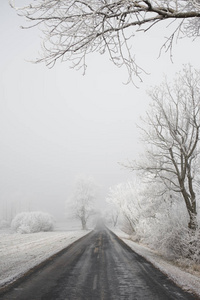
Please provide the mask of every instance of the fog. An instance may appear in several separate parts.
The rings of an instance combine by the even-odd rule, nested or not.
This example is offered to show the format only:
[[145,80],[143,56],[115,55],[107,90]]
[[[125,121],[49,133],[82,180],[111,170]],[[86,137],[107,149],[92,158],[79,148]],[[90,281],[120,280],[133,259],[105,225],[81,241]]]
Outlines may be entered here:
[[200,63],[198,56],[199,50],[198,41],[194,42],[188,39],[183,39],[174,46],[172,64],[169,53],[163,53],[159,59],[159,50],[162,45],[162,28],[158,32],[158,27],[152,30],[152,33],[142,34],[135,38],[133,47],[139,62],[150,75],[144,75],[141,83],[136,79],[137,88],[133,84],[125,85],[127,74],[125,70],[116,68],[109,60],[106,55],[93,54],[88,57],[86,74],[83,76],[82,72],[71,69],[68,63],[57,63],[54,68],[49,69],[43,64],[36,64],[29,62],[39,56],[40,46],[40,33],[36,28],[29,30],[23,30],[19,28],[24,22],[9,5],[6,0],[0,2],[0,23],[1,45],[0,65],[1,69],[0,80],[0,167],[0,201],[1,217],[15,213],[16,209],[21,210],[39,210],[51,213],[58,219],[65,219],[65,202],[70,198],[73,188],[74,182],[78,175],[88,175],[94,178],[98,186],[97,207],[101,209],[105,208],[105,200],[109,187],[125,181],[135,176],[127,170],[122,168],[119,163],[137,158],[142,150],[139,138],[139,132],[136,124],[140,122],[140,116],[144,114],[148,106],[149,99],[146,90],[161,81],[164,73],[172,77],[176,70],[181,69],[183,63],[190,63],[198,68]]

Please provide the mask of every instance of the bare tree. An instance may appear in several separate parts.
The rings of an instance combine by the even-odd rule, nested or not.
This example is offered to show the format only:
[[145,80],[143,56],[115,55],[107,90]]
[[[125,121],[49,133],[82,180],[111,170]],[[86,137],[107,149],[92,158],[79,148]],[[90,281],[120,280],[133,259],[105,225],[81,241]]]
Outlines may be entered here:
[[189,215],[189,228],[193,229],[197,229],[197,198],[196,193],[198,176],[198,171],[197,163],[200,152],[199,134],[200,126],[200,71],[194,69],[190,66],[184,68],[182,73],[179,73],[173,85],[169,85],[166,81],[160,86],[153,89],[150,93],[152,100],[151,108],[147,115],[146,121],[147,129],[143,129],[144,137],[147,144],[147,154],[146,159],[139,163],[130,163],[129,168],[136,170],[143,170],[147,175],[151,174],[152,181],[159,180],[163,182],[167,190],[172,192],[180,193],[185,202],[186,207]]
[[74,67],[86,69],[86,56],[92,52],[99,52],[102,54],[107,51],[113,63],[119,67],[126,66],[131,81],[133,73],[139,77],[142,70],[135,61],[134,54],[132,48],[132,40],[137,32],[141,31],[145,32],[149,30],[157,24],[166,20],[176,20],[177,24],[176,28],[170,32],[165,45],[170,50],[174,39],[181,34],[195,37],[199,36],[200,28],[200,0],[112,0],[45,0],[37,0],[24,7],[18,9],[14,3],[18,0],[10,0],[12,6],[16,8],[19,15],[23,16],[32,23],[27,28],[38,26],[42,30],[44,35],[43,42],[44,56],[37,61],[45,61],[47,65],[53,66],[58,59],[72,61]]
[[82,227],[83,230],[87,229],[87,224],[88,220],[94,213],[93,204],[95,197],[96,190],[96,186],[92,178],[88,177],[82,177],[78,178],[75,185],[73,194],[71,199],[74,213],[75,217],[81,221]]

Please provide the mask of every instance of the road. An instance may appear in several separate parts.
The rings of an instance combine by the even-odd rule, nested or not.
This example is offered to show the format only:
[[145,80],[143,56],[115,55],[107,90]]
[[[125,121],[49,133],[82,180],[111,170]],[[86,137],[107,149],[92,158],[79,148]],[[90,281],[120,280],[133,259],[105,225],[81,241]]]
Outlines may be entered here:
[[99,228],[75,243],[63,253],[52,259],[44,266],[23,279],[19,284],[15,286],[5,294],[0,296],[2,300],[10,300],[14,299],[21,300],[77,300],[81,299],[90,300],[119,300],[177,300],[196,300],[197,298],[183,291],[173,283],[164,275],[143,258],[134,252],[106,228]]

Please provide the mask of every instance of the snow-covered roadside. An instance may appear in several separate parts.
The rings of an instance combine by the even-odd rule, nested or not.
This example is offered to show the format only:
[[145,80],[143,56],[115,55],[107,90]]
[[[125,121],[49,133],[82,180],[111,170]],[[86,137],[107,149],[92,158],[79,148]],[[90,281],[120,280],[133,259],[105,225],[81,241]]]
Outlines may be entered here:
[[115,234],[121,239],[132,249],[137,253],[142,256],[150,262],[157,268],[159,269],[165,274],[179,286],[183,289],[199,296],[200,298],[200,278],[196,276],[190,274],[181,270],[177,267],[167,262],[157,253],[153,251],[148,248],[131,241],[129,235],[126,234],[120,230],[110,229]]
[[80,238],[89,233],[89,231],[78,230],[76,231],[65,231],[61,231],[47,232],[42,232],[31,234],[19,234],[10,232],[6,233],[4,232],[0,232],[0,288],[10,283],[11,283],[31,269],[71,244]]

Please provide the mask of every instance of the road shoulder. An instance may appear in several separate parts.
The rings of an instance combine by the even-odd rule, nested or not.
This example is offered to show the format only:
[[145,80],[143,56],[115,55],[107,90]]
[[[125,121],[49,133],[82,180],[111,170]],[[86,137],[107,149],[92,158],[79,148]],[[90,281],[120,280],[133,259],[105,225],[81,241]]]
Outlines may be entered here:
[[6,288],[27,274],[28,274],[38,268],[54,256],[57,255],[71,245],[81,238],[85,236],[92,231],[88,230],[84,231],[82,230],[72,231],[65,231],[43,232],[31,234],[1,234],[0,245],[0,291]]
[[146,247],[130,240],[130,236],[118,229],[109,229],[116,235],[134,251],[138,254],[140,255],[150,262],[157,268],[165,274],[173,281],[184,290],[195,294],[199,297],[200,297],[200,278],[191,274],[188,273],[182,270],[176,266],[168,262],[157,253]]

